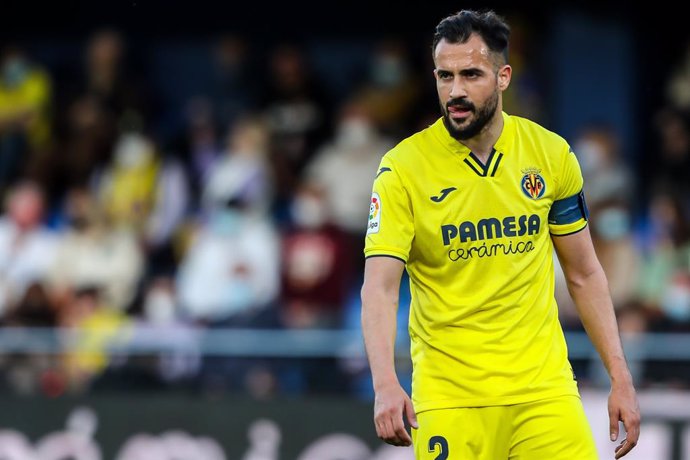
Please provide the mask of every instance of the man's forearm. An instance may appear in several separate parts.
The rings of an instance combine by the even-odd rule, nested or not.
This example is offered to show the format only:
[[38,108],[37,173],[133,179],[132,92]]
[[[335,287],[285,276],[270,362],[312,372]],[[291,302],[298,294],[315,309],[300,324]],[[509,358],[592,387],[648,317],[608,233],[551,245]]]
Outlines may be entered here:
[[383,292],[367,292],[366,287],[362,294],[362,326],[365,345],[373,380],[374,390],[389,383],[398,383],[394,362],[397,321],[397,308],[398,300],[397,296],[387,295]]
[[622,347],[615,315],[605,275],[600,266],[591,272],[577,279],[568,280],[568,286],[582,322],[587,332],[611,378],[612,382],[625,381],[630,378],[629,372]]

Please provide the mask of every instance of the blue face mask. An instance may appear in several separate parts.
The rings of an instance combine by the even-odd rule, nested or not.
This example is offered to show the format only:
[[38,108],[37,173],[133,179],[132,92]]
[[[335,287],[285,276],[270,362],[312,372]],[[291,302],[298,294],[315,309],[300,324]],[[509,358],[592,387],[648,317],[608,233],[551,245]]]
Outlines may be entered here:
[[17,86],[23,82],[28,74],[29,68],[25,60],[19,57],[12,57],[6,61],[2,69],[2,77],[5,84],[10,87]]
[[216,233],[223,235],[230,235],[238,233],[241,227],[243,220],[243,216],[241,212],[233,209],[223,209],[215,212],[211,219],[211,226]]
[[227,282],[223,297],[224,301],[224,305],[223,308],[227,314],[243,311],[252,306],[253,306],[256,301],[256,296],[249,281],[245,279],[232,279]]
[[667,316],[671,319],[678,322],[683,322],[690,321],[690,288],[682,286],[672,285],[667,289],[666,293],[661,302],[662,309]]
[[595,224],[595,229],[597,233],[602,239],[610,241],[620,238],[629,233],[630,227],[630,218],[628,212],[620,208],[610,208],[600,212],[593,223]]

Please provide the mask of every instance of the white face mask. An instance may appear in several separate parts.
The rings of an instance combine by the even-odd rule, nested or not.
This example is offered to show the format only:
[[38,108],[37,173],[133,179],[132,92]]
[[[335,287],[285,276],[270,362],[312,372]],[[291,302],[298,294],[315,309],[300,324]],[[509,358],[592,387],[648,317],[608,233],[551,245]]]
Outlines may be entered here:
[[67,422],[67,431],[85,440],[92,439],[98,427],[98,415],[91,409],[87,407],[78,407],[69,414]]
[[148,141],[142,136],[138,134],[125,134],[119,139],[115,149],[115,161],[118,167],[125,169],[135,169],[149,162],[153,154],[152,147]]
[[357,148],[366,145],[373,137],[374,131],[372,125],[365,120],[355,118],[343,120],[337,128],[336,141],[338,145],[348,148]]
[[144,306],[145,315],[151,324],[164,324],[172,322],[175,317],[175,302],[171,294],[166,290],[154,288],[147,294]]
[[604,165],[606,154],[603,147],[598,142],[591,140],[585,139],[575,144],[574,151],[580,162],[583,174],[588,175],[595,173],[600,168]]
[[312,197],[296,197],[291,206],[291,214],[295,223],[301,227],[309,229],[315,229],[324,225],[327,219],[327,215],[324,202],[323,201]]

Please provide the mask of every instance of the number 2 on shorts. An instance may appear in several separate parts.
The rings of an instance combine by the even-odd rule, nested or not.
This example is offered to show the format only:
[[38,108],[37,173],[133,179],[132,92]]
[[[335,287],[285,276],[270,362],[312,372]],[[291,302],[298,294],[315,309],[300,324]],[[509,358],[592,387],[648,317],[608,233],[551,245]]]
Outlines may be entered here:
[[437,446],[439,446],[439,452],[434,460],[447,460],[449,454],[448,443],[444,437],[440,436],[434,436],[429,439],[428,447],[428,451],[431,453],[435,452]]

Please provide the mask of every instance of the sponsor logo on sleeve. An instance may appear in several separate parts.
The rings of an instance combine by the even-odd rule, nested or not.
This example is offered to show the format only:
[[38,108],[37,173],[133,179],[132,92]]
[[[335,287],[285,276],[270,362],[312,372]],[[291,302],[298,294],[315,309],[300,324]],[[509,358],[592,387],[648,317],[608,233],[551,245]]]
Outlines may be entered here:
[[367,234],[371,234],[378,233],[380,229],[381,211],[381,200],[378,194],[374,192],[371,198],[370,209],[368,221]]

